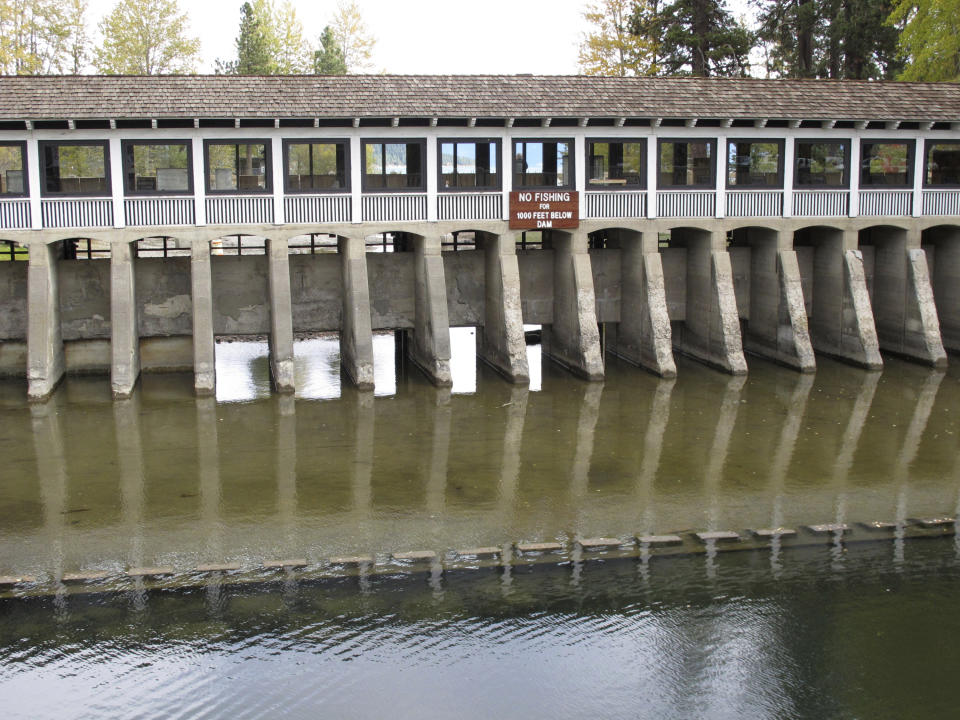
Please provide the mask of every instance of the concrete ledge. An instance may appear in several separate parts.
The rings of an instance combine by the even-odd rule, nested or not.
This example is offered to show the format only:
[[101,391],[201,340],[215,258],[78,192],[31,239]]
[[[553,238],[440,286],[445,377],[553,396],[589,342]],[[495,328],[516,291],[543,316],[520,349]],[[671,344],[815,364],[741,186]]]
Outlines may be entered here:
[[22,584],[31,584],[36,582],[36,578],[29,576],[0,576],[0,587],[13,587]]
[[328,564],[336,566],[358,566],[371,565],[375,562],[373,556],[367,555],[361,555],[357,556],[336,556],[328,558]]
[[87,572],[83,572],[67,573],[63,574],[61,580],[64,584],[77,583],[94,582],[104,580],[110,577],[111,573],[104,571],[91,571]]
[[871,521],[869,522],[862,522],[857,524],[866,529],[874,531],[881,530],[887,531],[891,530],[895,530],[900,527],[901,527],[899,523],[887,521]]
[[848,524],[838,523],[826,523],[824,524],[810,525],[804,526],[804,529],[814,534],[825,534],[844,533],[849,532],[851,528]]
[[753,535],[759,538],[768,539],[784,537],[793,537],[797,535],[796,529],[786,528],[766,528],[764,529],[754,529],[751,531]]
[[202,564],[195,567],[195,572],[206,573],[233,572],[241,570],[242,566],[238,563],[214,563],[210,564]]
[[519,543],[515,545],[516,550],[521,553],[535,553],[560,552],[564,550],[564,545],[556,542],[543,542],[539,543]]
[[956,522],[956,518],[952,517],[936,517],[932,518],[919,518],[912,521],[924,528],[935,528],[950,525],[954,525]]
[[740,535],[733,531],[707,531],[695,533],[695,537],[702,543],[715,542],[736,542],[742,539]]
[[584,550],[601,550],[620,547],[627,544],[630,541],[623,541],[617,538],[589,538],[580,540],[578,543]]
[[455,551],[458,557],[467,558],[490,558],[499,557],[502,552],[501,548],[491,546],[487,547],[469,548]]
[[165,566],[158,566],[156,567],[140,567],[128,569],[126,575],[133,578],[142,577],[156,577],[174,575],[175,571],[173,567]]
[[303,559],[264,560],[262,564],[262,567],[269,570],[295,568],[300,568],[308,566],[308,562],[305,558]]
[[433,551],[426,550],[428,551],[411,551],[392,553],[391,558],[396,561],[431,561],[437,559],[437,554]]
[[642,546],[669,546],[682,544],[683,540],[681,536],[677,535],[668,534],[666,535],[652,535],[638,536],[637,541]]

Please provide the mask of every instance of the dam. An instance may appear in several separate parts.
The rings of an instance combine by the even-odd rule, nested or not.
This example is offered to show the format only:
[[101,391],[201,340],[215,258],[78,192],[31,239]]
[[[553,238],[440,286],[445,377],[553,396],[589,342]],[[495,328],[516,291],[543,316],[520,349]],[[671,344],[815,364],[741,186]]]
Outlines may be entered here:
[[294,393],[295,340],[318,332],[338,335],[341,371],[360,390],[373,387],[373,334],[393,330],[407,356],[440,388],[450,384],[450,328],[476,327],[476,354],[512,384],[530,381],[523,326],[541,326],[543,355],[585,380],[601,381],[610,355],[664,378],[676,376],[676,352],[736,376],[747,372],[747,354],[762,357],[804,373],[814,372],[819,355],[877,371],[884,351],[937,369],[946,366],[948,351],[960,348],[960,89],[948,84],[699,79],[494,76],[196,77],[0,77],[0,152],[4,169],[0,197],[0,269],[0,374],[27,378],[27,395],[36,402],[49,398],[66,373],[109,375],[114,397],[129,398],[143,372],[192,371],[197,395],[214,395],[217,337],[267,337],[272,385],[277,393]]

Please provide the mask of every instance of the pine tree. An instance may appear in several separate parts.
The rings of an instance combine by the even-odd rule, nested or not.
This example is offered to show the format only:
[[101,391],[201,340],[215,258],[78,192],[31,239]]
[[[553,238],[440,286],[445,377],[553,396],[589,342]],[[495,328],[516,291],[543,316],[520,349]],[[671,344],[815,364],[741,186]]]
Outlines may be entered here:
[[335,41],[331,27],[327,25],[320,35],[320,47],[315,51],[313,69],[315,73],[326,75],[342,75],[347,73],[347,67],[340,48]]
[[241,21],[238,35],[236,39],[237,59],[231,69],[232,73],[243,75],[268,75],[277,73],[276,59],[279,52],[279,43],[274,29],[272,8],[267,0],[253,0],[253,2],[245,2],[241,8]]
[[663,7],[651,29],[655,30],[660,41],[661,55],[659,62],[661,73],[670,75],[685,74],[697,76],[745,76],[749,68],[748,56],[753,44],[753,36],[743,24],[735,20],[719,0],[674,0]]

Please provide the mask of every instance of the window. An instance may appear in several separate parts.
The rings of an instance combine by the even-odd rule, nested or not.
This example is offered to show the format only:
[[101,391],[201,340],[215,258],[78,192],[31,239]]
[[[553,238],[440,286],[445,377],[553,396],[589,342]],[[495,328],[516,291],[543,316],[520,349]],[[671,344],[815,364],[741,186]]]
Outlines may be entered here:
[[213,193],[233,192],[238,193],[252,193],[267,192],[271,190],[270,158],[269,144],[262,140],[242,140],[237,142],[205,141],[207,176],[207,191]]
[[927,141],[926,173],[925,182],[927,186],[960,186],[960,142],[953,141],[949,142],[939,142]]
[[285,159],[285,190],[290,193],[307,192],[349,192],[349,145],[347,140],[340,141],[288,141],[284,143]]
[[913,142],[885,142],[863,141],[862,146],[861,171],[860,184],[865,187],[876,186],[886,186],[903,187],[912,185]]
[[728,187],[782,188],[782,169],[783,141],[738,140],[728,141],[727,176]]
[[662,188],[675,188],[690,187],[711,188],[715,186],[715,140],[659,140],[658,172],[658,186]]
[[848,167],[849,141],[809,141],[797,140],[795,148],[795,185],[799,187],[848,188]]
[[587,144],[588,164],[588,184],[609,189],[626,188],[641,188],[645,186],[646,165],[645,158],[645,141],[588,140]]
[[24,169],[25,143],[0,143],[0,196],[23,196],[27,194],[27,176]]
[[41,159],[42,189],[44,195],[110,195],[109,170],[109,154],[106,142],[41,142],[39,146]]
[[192,193],[192,155],[189,142],[184,141],[161,143],[131,141],[122,143],[124,168],[124,191],[129,195],[172,193]]
[[500,142],[496,140],[459,141],[441,140],[439,144],[440,150],[439,162],[440,174],[439,190],[498,190],[501,185],[499,169]]
[[514,187],[553,187],[572,188],[574,184],[573,159],[572,152],[573,140],[542,141],[529,141],[519,140],[514,142],[514,162],[513,181]]
[[389,192],[420,191],[425,189],[424,167],[425,141],[400,140],[391,142],[381,141],[363,141],[364,166],[363,179],[363,190],[368,191],[385,191]]

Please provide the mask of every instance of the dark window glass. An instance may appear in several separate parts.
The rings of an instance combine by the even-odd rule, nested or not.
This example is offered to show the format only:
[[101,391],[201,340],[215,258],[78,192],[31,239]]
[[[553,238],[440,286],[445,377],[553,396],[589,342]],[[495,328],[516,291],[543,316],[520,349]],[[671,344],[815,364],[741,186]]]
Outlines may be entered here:
[[741,141],[728,141],[727,182],[730,187],[781,187],[781,142]]
[[192,190],[190,153],[188,143],[171,143],[167,144],[130,142],[124,144],[125,191],[130,194],[147,193],[188,193]]
[[645,183],[645,142],[592,142],[588,142],[589,170],[588,184],[615,189],[619,187],[643,187]]
[[574,177],[571,150],[572,142],[565,141],[515,141],[514,146],[514,162],[513,183],[515,187],[573,187]]
[[43,165],[43,188],[45,193],[72,195],[106,195],[110,193],[107,171],[107,150],[104,144],[43,143],[41,152]]
[[21,144],[0,145],[0,195],[7,196],[26,195],[26,175],[24,169],[24,150]]
[[440,182],[439,189],[496,189],[500,187],[500,177],[498,171],[498,143],[484,140],[480,141],[440,142]]
[[846,172],[847,164],[848,144],[844,142],[813,142],[797,141],[796,146],[796,178],[795,182],[796,186],[847,187],[847,176]]
[[709,188],[715,185],[713,158],[714,145],[713,141],[660,141],[659,150],[659,164],[658,183],[659,187],[698,187]]
[[861,176],[861,186],[905,186],[911,184],[911,144],[904,142],[862,142]]
[[263,192],[269,190],[269,161],[266,142],[244,142],[238,143],[212,142],[207,144],[207,177],[208,187],[211,192]]
[[960,185],[960,143],[953,142],[941,143],[928,142],[927,147],[926,172],[926,184],[931,186],[940,185]]
[[423,165],[424,145],[419,142],[365,142],[364,147],[364,188],[370,190],[403,190],[420,189],[424,188]]
[[307,143],[291,142],[287,146],[286,190],[293,192],[321,192],[348,189],[347,155],[348,151],[347,144],[342,142],[311,142]]

